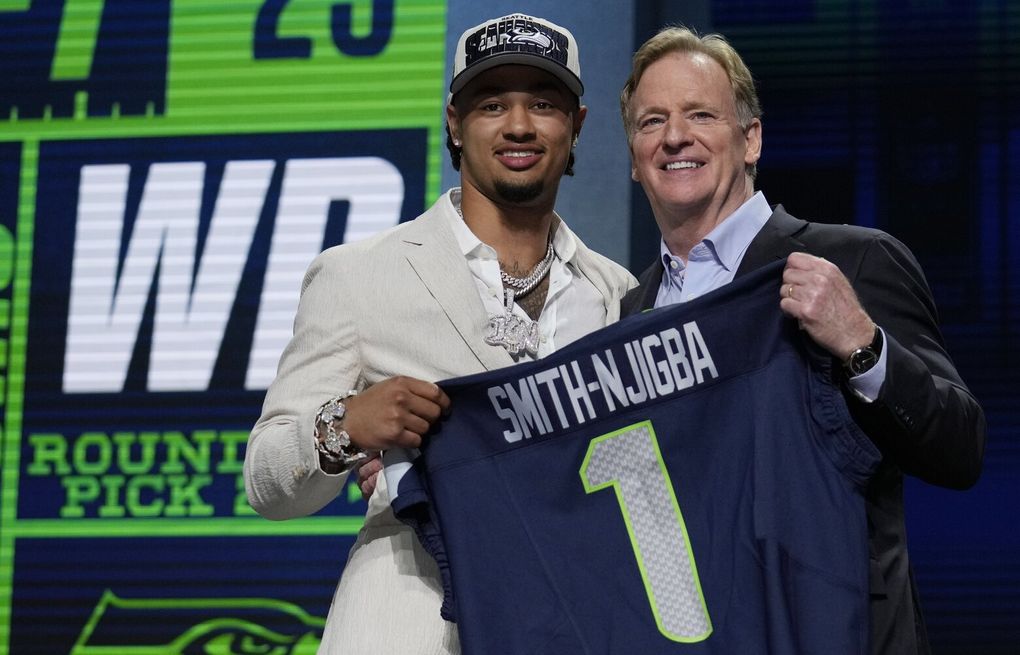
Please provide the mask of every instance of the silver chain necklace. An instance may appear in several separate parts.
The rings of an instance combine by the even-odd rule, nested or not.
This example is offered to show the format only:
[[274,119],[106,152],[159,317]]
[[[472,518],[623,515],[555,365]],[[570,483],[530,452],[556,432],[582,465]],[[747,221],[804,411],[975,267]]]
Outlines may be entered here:
[[[549,273],[554,257],[554,248],[550,238],[545,256],[534,268],[530,274],[522,278],[511,276],[500,268],[500,274],[504,287],[503,314],[491,314],[484,339],[487,344],[495,346],[502,346],[516,359],[523,351],[533,357],[537,356],[539,346],[541,339],[538,322],[516,315],[513,310],[515,297],[525,295],[534,289]],[[460,204],[455,204],[459,216],[463,221],[463,214]]]
[[511,276],[500,268],[500,272],[501,278],[504,284],[515,288],[517,297],[525,295],[535,288],[544,278],[549,273],[554,256],[554,251],[551,239],[548,243],[546,254],[543,259],[536,265],[528,276],[521,278]]

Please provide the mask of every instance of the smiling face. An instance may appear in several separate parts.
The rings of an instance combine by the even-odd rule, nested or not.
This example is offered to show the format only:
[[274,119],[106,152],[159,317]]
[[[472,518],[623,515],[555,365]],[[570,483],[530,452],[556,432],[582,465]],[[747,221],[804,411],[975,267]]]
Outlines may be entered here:
[[756,117],[746,127],[739,124],[733,91],[725,71],[719,63],[703,53],[670,52],[646,68],[630,100],[632,177],[643,185],[661,229],[696,220],[711,229],[738,208],[753,192],[753,180],[746,174],[745,165],[757,162],[761,148],[761,123]]
[[559,181],[566,167],[574,137],[580,130],[586,111],[570,91],[552,75],[534,67],[521,65],[502,65],[480,74],[459,92],[447,110],[447,118],[452,138],[461,144],[461,182],[463,187],[476,190],[496,204],[530,205],[554,203]]

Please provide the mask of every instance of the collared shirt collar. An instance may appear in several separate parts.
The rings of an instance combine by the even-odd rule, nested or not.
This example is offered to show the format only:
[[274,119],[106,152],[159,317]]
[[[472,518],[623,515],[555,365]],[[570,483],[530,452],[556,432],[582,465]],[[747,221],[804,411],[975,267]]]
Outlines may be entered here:
[[703,241],[712,249],[717,261],[730,272],[735,272],[751,242],[768,220],[773,212],[761,191],[757,191],[734,212],[708,234]]
[[660,259],[664,269],[664,273],[662,281],[662,286],[674,286],[679,290],[682,286],[683,275],[686,268],[683,258],[673,255],[669,250],[664,239],[660,239]]
[[[739,265],[747,248],[772,214],[772,210],[761,191],[757,191],[736,210],[718,225],[685,255],[690,259],[705,259],[710,256],[727,271],[734,272]],[[675,261],[679,266],[678,270],[685,268],[683,260],[670,252],[664,240],[660,238],[660,258],[666,270],[670,270],[670,261]]]
[[[478,257],[485,251],[495,258],[495,250],[483,242],[472,232],[463,219],[459,211],[461,200],[461,191],[458,186],[449,190],[447,197],[450,203],[452,211],[444,212],[448,219],[461,252],[467,257]],[[553,235],[553,247],[557,257],[565,262],[572,262],[577,254],[577,244],[573,234],[561,219]]]
[[479,240],[466,224],[460,214],[461,193],[460,188],[454,187],[447,192],[447,198],[450,204],[451,211],[447,211],[442,214],[447,217],[461,253],[466,256],[479,256],[483,249],[493,250],[491,248]]
[[696,298],[732,281],[743,257],[750,244],[773,212],[761,192],[756,192],[685,254],[686,260],[672,254],[667,247],[664,240],[660,240],[660,260],[663,266],[663,273],[656,295],[655,306],[659,307]]
[[[545,306],[538,320],[541,340],[537,356],[541,357],[605,324],[607,316],[606,299],[597,287],[580,272],[579,265],[584,257],[581,242],[561,220],[553,235],[553,246],[556,254],[549,272],[549,283]],[[491,317],[505,313],[505,298],[496,251],[479,240],[462,219],[457,211],[461,198],[460,189],[454,189],[438,202],[465,259],[486,314]],[[528,317],[520,306],[514,305],[513,312],[522,318]]]

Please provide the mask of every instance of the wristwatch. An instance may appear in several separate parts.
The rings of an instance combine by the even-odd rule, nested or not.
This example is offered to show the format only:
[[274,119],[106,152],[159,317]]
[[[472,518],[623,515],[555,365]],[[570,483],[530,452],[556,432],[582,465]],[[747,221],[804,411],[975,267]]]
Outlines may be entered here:
[[855,377],[863,374],[870,370],[878,363],[883,344],[883,339],[882,332],[876,325],[873,338],[870,344],[853,351],[843,363],[844,370],[849,377]]
[[[347,393],[336,396],[327,401],[318,409],[315,420],[316,438],[316,450],[323,459],[334,467],[338,467],[340,472],[349,470],[366,458],[368,453],[351,442],[350,436],[342,426],[346,411],[345,400],[357,394],[353,389]],[[325,437],[319,438],[320,434]]]

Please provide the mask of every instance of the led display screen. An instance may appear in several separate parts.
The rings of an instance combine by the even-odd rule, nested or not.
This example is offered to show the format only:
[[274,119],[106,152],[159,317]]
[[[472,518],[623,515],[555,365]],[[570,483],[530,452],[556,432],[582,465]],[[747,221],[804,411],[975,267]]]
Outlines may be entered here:
[[365,510],[355,485],[317,516],[277,524],[256,516],[246,502],[242,474],[245,443],[291,330],[304,270],[322,248],[357,240],[416,216],[438,192],[446,20],[444,3],[405,1],[328,2],[168,0],[28,0],[0,3],[0,304],[3,451],[0,550],[0,649],[16,653],[249,652],[314,653],[342,563]]

